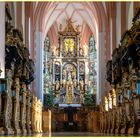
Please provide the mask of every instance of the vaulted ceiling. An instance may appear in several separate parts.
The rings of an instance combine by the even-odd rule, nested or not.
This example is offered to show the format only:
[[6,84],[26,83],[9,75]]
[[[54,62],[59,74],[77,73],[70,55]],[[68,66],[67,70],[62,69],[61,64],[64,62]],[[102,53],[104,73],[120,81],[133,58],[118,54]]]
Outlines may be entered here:
[[94,36],[96,42],[97,40],[97,39],[99,31],[101,32],[103,30],[103,26],[106,26],[106,5],[101,2],[38,2],[34,2],[34,26],[35,28],[33,29],[40,29],[43,35],[43,39],[45,39],[45,37],[48,33],[50,37],[51,35],[51,42],[56,42],[53,44],[59,44],[55,41],[59,39],[57,39],[57,34],[59,30],[59,25],[62,24],[63,26],[64,29],[65,27],[67,18],[71,18],[74,23],[74,26],[80,25],[81,39],[82,37],[83,43],[88,41],[85,40],[90,38],[89,37],[92,33]]
[[94,30],[93,25],[92,27],[94,21],[93,17],[90,16],[92,16],[92,12],[91,10],[86,8],[84,4],[85,3],[78,3],[74,2],[70,3],[65,2],[61,3],[57,3],[54,7],[54,4],[50,9],[49,13],[47,15],[45,20],[47,21],[46,27],[47,26],[48,28],[51,27],[55,22],[57,26],[56,28],[58,29],[59,25],[61,24],[65,26],[66,19],[71,18],[75,25],[80,25],[81,27],[81,32],[84,31],[84,27],[87,25],[92,29],[90,30]]

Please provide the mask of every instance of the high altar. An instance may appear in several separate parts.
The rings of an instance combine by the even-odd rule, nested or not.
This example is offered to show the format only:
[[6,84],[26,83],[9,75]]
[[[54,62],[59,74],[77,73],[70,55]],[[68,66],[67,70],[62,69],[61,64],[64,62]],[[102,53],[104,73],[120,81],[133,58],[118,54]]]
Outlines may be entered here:
[[52,69],[53,76],[52,80],[53,90],[54,94],[56,95],[58,104],[79,104],[83,103],[83,96],[85,93],[87,84],[85,80],[85,76],[86,68],[85,70],[87,59],[87,48],[83,49],[80,45],[80,37],[79,26],[78,24],[76,28],[74,28],[73,23],[69,18],[66,22],[67,22],[67,26],[62,31],[62,25],[60,25],[60,28],[58,33],[59,35],[59,43],[58,47],[53,47],[52,56],[51,58],[52,62],[53,71]]

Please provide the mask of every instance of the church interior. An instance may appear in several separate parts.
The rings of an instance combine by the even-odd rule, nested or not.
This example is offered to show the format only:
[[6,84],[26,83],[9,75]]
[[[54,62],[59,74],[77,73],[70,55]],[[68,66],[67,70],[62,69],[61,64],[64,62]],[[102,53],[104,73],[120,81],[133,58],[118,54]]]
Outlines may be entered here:
[[140,136],[140,2],[85,2],[87,1],[79,2],[41,2],[0,2],[0,55],[0,136],[79,136]]

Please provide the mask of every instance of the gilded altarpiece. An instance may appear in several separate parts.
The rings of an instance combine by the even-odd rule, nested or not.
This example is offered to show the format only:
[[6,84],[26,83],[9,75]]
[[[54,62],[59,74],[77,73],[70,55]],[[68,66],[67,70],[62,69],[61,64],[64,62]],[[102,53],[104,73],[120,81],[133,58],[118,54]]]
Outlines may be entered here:
[[59,43],[57,47],[53,47],[52,50],[52,55],[51,59],[52,65],[52,73],[53,77],[52,84],[53,93],[55,94],[56,98],[55,103],[60,104],[79,104],[83,103],[83,97],[86,92],[86,88],[87,84],[85,80],[85,63],[87,60],[87,55],[84,51],[82,47],[80,45],[80,32],[76,29],[78,28],[74,28],[73,23],[70,18],[67,21],[67,25],[63,31],[60,27],[60,31],[58,33],[59,39]]

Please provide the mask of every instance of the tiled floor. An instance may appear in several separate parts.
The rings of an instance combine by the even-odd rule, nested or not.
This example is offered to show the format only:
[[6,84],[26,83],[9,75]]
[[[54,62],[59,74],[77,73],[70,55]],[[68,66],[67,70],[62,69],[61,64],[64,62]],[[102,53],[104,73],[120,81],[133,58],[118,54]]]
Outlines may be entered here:
[[[0,135],[3,137],[10,137],[8,136],[13,137],[111,137],[109,136],[114,137],[119,137],[124,136],[122,137],[127,136],[129,135],[120,135],[106,134],[97,133],[85,132],[54,132],[52,133],[42,133],[38,134],[40,133],[36,134],[32,134],[28,135],[30,134],[24,135]],[[132,138],[132,135],[131,136]]]

